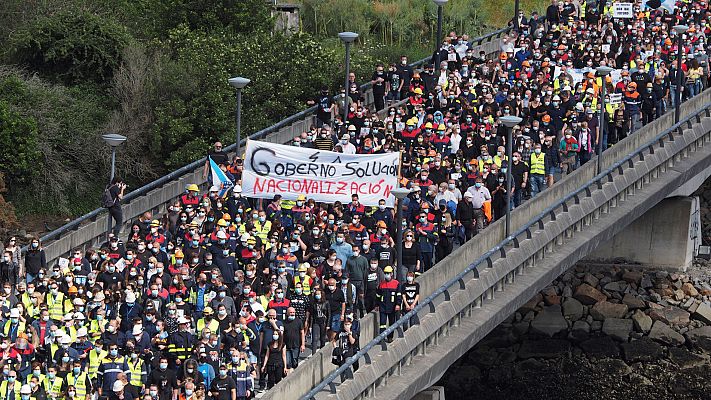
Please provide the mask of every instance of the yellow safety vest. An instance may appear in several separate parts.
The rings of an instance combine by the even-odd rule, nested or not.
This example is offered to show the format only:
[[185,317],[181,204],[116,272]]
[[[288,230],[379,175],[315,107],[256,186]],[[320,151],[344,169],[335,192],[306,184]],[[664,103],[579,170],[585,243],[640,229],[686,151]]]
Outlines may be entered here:
[[[0,385],[0,399],[4,400],[8,400],[8,381],[3,381]],[[20,400],[21,398],[20,391],[21,385],[22,387],[21,383],[16,380],[13,387],[14,395],[14,400]]]
[[[219,322],[215,319],[213,318],[207,327],[214,336],[218,333],[219,326]],[[197,321],[197,327],[196,332],[198,336],[199,336],[205,327],[206,327],[204,318],[202,318]]]
[[254,225],[257,230],[257,236],[261,239],[262,243],[263,243],[267,242],[267,238],[268,234],[271,230],[272,225],[271,221],[268,220],[263,224],[257,220],[254,224]]
[[75,386],[76,392],[76,399],[83,400],[87,394],[87,388],[86,383],[87,377],[87,373],[85,372],[80,373],[75,379],[71,372],[66,376],[67,385]]
[[102,350],[98,353],[94,350],[89,351],[89,368],[88,370],[89,378],[93,380],[97,378],[98,369],[104,358],[108,356],[108,351]]
[[141,388],[143,384],[143,373],[144,373],[143,369],[144,361],[139,358],[135,363],[131,360],[127,363],[129,368],[130,374],[130,378],[129,383],[137,388]]
[[[5,324],[3,328],[3,332],[5,337],[8,337],[10,332],[11,326],[11,321],[8,320]],[[18,325],[16,334],[27,332],[26,331],[25,323],[21,322],[18,322]]]
[[[29,384],[31,380],[32,377],[34,376],[33,373],[30,373],[26,378],[26,383]],[[40,382],[44,381],[45,377],[44,373],[39,375],[39,380]]]
[[53,397],[57,399],[63,398],[62,394],[62,390],[64,383],[63,379],[57,375],[52,383],[47,376],[43,381],[43,385],[48,396],[49,397]]
[[50,293],[47,296],[47,301],[49,313],[51,319],[58,322],[62,320],[65,314],[65,299],[63,293],[59,292],[56,298]]
[[72,342],[76,342],[77,340],[76,336],[77,330],[74,326],[67,327],[65,326],[60,328],[66,334],[70,336]]
[[530,164],[531,162],[530,170],[531,175],[545,175],[545,155],[542,151],[538,156],[535,152],[531,154]]
[[88,332],[90,337],[99,336],[101,335],[101,326],[105,327],[108,322],[105,318],[104,320],[100,321],[96,320],[93,320],[90,322]]
[[[25,308],[27,315],[31,317],[35,317],[36,318],[39,314],[39,307],[35,307],[33,303],[31,298],[27,292],[24,292],[21,297],[21,301]],[[37,303],[40,304],[40,302]]]
[[300,276],[297,275],[294,279],[295,284],[300,282],[302,284],[303,294],[307,296],[311,294],[310,280],[310,276],[306,276],[302,281]]

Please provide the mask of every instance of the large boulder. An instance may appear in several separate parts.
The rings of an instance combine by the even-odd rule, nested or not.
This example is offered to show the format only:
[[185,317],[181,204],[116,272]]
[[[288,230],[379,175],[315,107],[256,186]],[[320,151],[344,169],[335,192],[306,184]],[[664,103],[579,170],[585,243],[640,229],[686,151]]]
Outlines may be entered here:
[[609,318],[623,318],[628,310],[627,305],[608,302],[606,301],[600,301],[593,306],[590,310],[590,315],[596,320],[601,320],[603,321]]
[[544,306],[542,311],[538,313],[538,314],[531,323],[530,330],[530,334],[537,334],[543,336],[552,337],[560,333],[567,333],[568,326],[567,322],[563,316],[560,305]]
[[593,287],[585,283],[578,286],[574,294],[574,298],[578,300],[585,305],[592,305],[600,301],[603,301],[607,299],[605,295],[601,292]]
[[629,334],[633,331],[633,324],[632,320],[628,319],[616,318],[607,318],[603,323],[602,331],[607,335],[618,341],[623,342],[627,342],[629,338]]
[[659,321],[655,321],[649,333],[649,338],[656,341],[667,345],[674,346],[679,346],[683,344],[685,340],[683,335],[675,331],[668,325],[663,322],[658,320]]

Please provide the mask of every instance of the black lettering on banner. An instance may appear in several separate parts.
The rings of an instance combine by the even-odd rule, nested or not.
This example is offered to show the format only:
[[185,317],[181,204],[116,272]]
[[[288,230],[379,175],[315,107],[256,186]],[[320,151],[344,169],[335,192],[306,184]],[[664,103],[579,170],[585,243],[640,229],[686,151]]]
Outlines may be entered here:
[[250,157],[250,166],[253,171],[257,174],[261,176],[265,176],[270,173],[270,169],[269,165],[265,162],[261,162],[255,163],[257,154],[261,152],[265,152],[270,153],[272,157],[276,156],[276,152],[268,148],[262,147],[257,147],[252,153]]

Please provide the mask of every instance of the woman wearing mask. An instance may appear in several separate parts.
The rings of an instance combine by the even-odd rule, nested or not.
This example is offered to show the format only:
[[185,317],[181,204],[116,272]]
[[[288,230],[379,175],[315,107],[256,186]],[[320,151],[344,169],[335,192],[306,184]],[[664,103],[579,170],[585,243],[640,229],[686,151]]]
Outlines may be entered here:
[[406,230],[403,235],[404,241],[402,248],[402,258],[403,264],[402,268],[398,266],[398,280],[402,279],[403,282],[407,273],[412,272],[417,274],[421,274],[421,254],[420,247],[415,243],[414,232],[410,230]]
[[436,263],[442,260],[453,251],[453,245],[455,233],[455,229],[452,223],[452,216],[448,211],[441,214],[441,223],[438,225],[439,229],[439,239],[436,246]]
[[283,335],[278,331],[273,331],[273,340],[268,347],[266,353],[261,370],[261,372],[267,374],[267,389],[271,388],[276,384],[280,382],[287,372],[286,365],[286,348],[284,344]]
[[16,237],[11,237],[8,241],[5,247],[5,251],[11,253],[10,261],[14,262],[17,266],[18,277],[23,277],[25,272],[22,263],[21,249],[19,245],[17,245],[17,241]]
[[44,250],[41,246],[39,238],[31,238],[30,244],[26,253],[25,258],[26,279],[27,283],[33,281],[37,276],[40,270],[47,270],[46,256]]
[[330,320],[330,310],[322,290],[319,288],[314,291],[313,302],[312,300],[310,312],[312,330],[311,331],[311,346],[312,354],[315,354],[317,350],[323,347],[327,341],[326,330],[327,325]]

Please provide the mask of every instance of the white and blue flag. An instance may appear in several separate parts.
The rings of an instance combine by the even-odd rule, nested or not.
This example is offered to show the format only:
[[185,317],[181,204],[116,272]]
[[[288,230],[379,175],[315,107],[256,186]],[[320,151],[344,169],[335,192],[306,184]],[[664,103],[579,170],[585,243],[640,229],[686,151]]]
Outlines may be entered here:
[[233,183],[219,167],[211,157],[210,160],[211,177],[212,185],[217,186],[219,190],[218,195],[222,198],[234,185]]

